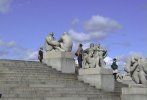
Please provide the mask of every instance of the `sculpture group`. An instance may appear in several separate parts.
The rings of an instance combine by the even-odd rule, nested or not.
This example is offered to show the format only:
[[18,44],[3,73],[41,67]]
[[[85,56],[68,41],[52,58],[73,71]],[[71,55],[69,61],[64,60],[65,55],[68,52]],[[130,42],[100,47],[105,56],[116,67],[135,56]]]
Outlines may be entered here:
[[146,77],[147,71],[147,59],[142,57],[134,56],[130,58],[127,63],[125,69],[126,72],[129,73],[133,81],[137,84],[142,84],[147,85],[147,81]]
[[[107,55],[107,50],[103,49],[100,44],[97,44],[91,43],[89,48],[85,49],[83,53],[83,57],[82,68],[86,69],[87,68],[96,68],[105,67],[106,65],[104,59]],[[128,60],[128,61],[125,68],[125,71],[130,74],[131,77],[133,81],[137,84],[142,84],[147,85],[147,81],[146,77],[147,71],[147,59],[142,57],[135,57],[135,56]],[[73,44],[72,40],[68,33],[66,32],[64,32],[61,38],[57,41],[54,36],[54,33],[52,32],[46,37],[44,51],[47,52],[71,52]]]
[[53,32],[49,33],[50,34],[46,37],[45,44],[45,51],[48,52],[48,51],[51,52],[55,52],[59,51],[66,52],[71,52],[73,43],[72,40],[67,32],[64,32],[61,38],[57,41],[54,36],[54,33]]
[[101,44],[95,44],[95,45],[92,43],[91,42],[89,49],[88,47],[85,51],[84,49],[83,58],[83,66],[82,64],[83,68],[93,68],[104,67],[106,65],[104,59],[107,55],[107,50],[103,49],[100,45]]

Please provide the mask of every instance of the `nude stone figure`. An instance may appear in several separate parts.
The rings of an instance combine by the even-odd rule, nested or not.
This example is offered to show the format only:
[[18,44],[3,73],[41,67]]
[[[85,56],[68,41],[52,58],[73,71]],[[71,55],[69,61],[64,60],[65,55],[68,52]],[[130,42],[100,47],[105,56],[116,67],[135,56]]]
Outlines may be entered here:
[[73,44],[72,40],[68,33],[66,32],[64,32],[62,37],[60,38],[58,42],[60,42],[61,49],[65,50],[65,52],[71,52]]
[[104,67],[105,65],[104,58],[105,58],[107,54],[106,55],[107,51],[100,47],[100,44],[96,45],[98,44],[94,45],[92,42],[90,45],[90,48],[89,48],[85,50],[84,51],[83,68],[89,68]]
[[46,52],[50,51],[51,53],[51,51],[58,52],[56,51],[67,52],[71,52],[73,43],[70,37],[67,32],[64,32],[62,37],[61,37],[59,41],[58,41],[54,38],[54,34],[51,32],[46,38],[45,46],[45,50]]
[[130,75],[133,81],[137,84],[142,84],[147,85],[147,81],[145,75],[146,73],[147,75],[147,61],[146,63],[147,60],[141,57],[131,57],[133,58],[129,59],[126,65],[125,70],[127,73],[130,73]]
[[54,33],[52,32],[50,33],[49,34],[46,38],[45,43],[45,51],[52,51],[56,50],[56,47],[59,47],[59,42],[55,40],[54,35]]
[[94,45],[92,42],[90,45],[90,48],[89,48],[85,50],[84,49],[84,53],[83,56],[84,54],[83,59],[83,66],[82,64],[83,68],[94,68],[96,65],[95,59],[93,55],[94,51]]

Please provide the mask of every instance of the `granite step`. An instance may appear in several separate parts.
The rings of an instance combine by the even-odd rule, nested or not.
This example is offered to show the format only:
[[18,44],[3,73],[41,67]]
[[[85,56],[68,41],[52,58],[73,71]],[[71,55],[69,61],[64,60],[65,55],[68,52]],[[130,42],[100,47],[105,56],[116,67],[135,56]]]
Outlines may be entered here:
[[86,84],[77,80],[77,76],[73,74],[64,74],[53,69],[52,68],[38,62],[31,61],[27,61],[13,60],[12,61],[8,60],[0,60],[0,91],[2,92],[2,96],[1,100],[120,100],[120,94],[121,94],[120,90],[122,86],[122,84],[118,83],[116,83],[115,92],[105,92],[101,90],[94,88],[96,87],[89,86],[89,84]]

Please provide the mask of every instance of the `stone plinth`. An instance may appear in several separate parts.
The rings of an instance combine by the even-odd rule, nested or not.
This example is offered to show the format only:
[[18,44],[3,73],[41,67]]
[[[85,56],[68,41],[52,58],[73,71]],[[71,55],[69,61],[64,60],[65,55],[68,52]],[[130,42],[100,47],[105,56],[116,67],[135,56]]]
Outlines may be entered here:
[[127,88],[122,88],[122,91],[121,100],[147,100],[147,86],[139,85],[129,85],[129,87]]
[[75,68],[76,64],[75,63],[73,54],[70,52],[46,52],[44,55],[44,60],[43,58],[44,63],[48,65],[48,66],[52,66],[51,67],[56,69],[57,70],[62,72],[63,73],[75,73]]
[[85,82],[85,83],[89,83],[91,86],[95,86],[96,88],[101,89],[105,91],[114,91],[114,78],[112,74],[112,70],[111,69],[101,68],[90,68],[86,69],[79,69],[79,74],[78,79]]
[[132,79],[130,75],[125,75],[122,80],[122,83],[127,84],[135,84],[135,83]]

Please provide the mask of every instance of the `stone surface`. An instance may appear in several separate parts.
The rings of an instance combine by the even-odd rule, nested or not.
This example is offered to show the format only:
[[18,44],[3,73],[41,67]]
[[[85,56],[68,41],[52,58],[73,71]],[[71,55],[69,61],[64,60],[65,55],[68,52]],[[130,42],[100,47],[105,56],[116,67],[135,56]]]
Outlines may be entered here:
[[52,52],[48,52],[44,54],[44,57],[43,62],[49,66],[52,66],[52,68],[56,68],[55,69],[64,73],[75,73],[75,68],[76,66],[74,58],[72,53],[70,52],[56,52],[50,53]]
[[147,87],[145,87],[142,85],[130,85],[130,86],[126,88],[122,88],[122,91],[121,100],[147,100]]
[[90,68],[88,69],[81,69],[79,70],[79,74],[78,79],[84,81],[85,83],[89,83],[90,85],[94,86],[99,89],[101,89],[105,91],[114,91],[114,78],[112,74],[112,70],[111,69],[101,68]]
[[120,81],[122,81],[122,83],[127,84],[135,84],[135,83],[130,76],[131,75],[126,75],[122,77],[124,78]]
[[146,58],[133,56],[134,57],[131,57],[128,61],[126,65],[125,70],[128,74],[130,74],[131,77],[133,81],[137,84],[143,84],[147,86],[147,81],[146,77],[147,69],[147,59]]
[[45,42],[44,51],[45,52],[52,52],[50,51],[55,52],[60,52],[58,51],[67,52],[71,52],[73,44],[72,40],[68,33],[66,32],[64,32],[61,38],[57,41],[54,36],[54,34],[52,31],[46,38]]
[[106,65],[104,59],[107,55],[107,50],[103,49],[100,45],[100,44],[93,45],[95,44],[91,43],[89,49],[88,47],[85,51],[84,49],[83,56],[83,61],[82,68],[92,68],[105,67]]
[[120,100],[120,88],[123,86],[119,83],[118,83],[114,86],[116,86],[116,90],[113,92],[106,92],[99,89],[97,89],[82,82],[78,81],[76,75],[72,74],[64,74],[55,70],[50,67],[40,63],[32,61],[28,61],[10,60],[0,60],[0,92],[2,93],[2,97],[1,100]]

